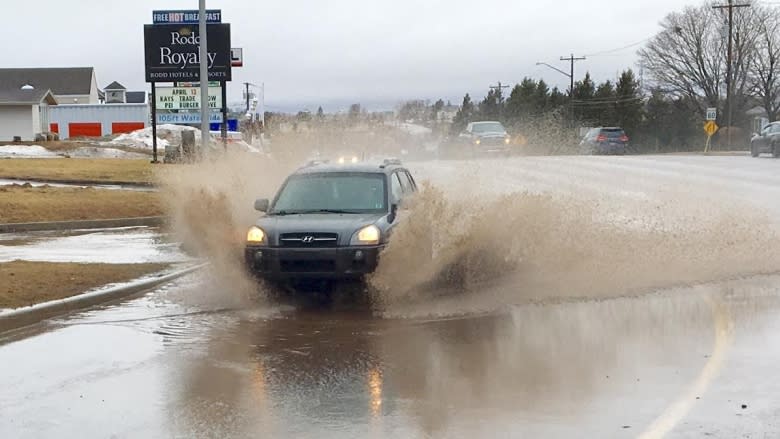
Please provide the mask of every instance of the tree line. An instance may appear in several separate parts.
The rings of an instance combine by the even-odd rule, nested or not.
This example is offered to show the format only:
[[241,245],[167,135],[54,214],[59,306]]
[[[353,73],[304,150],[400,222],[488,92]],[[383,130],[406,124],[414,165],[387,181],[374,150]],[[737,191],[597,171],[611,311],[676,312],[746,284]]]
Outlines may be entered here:
[[[543,133],[557,130],[568,135],[569,142],[578,139],[577,127],[604,126],[622,126],[638,149],[653,151],[697,149],[703,144],[702,124],[708,107],[718,108],[717,124],[722,127],[727,126],[727,57],[728,37],[724,12],[713,8],[711,2],[668,14],[661,22],[661,30],[638,51],[639,63],[646,77],[641,85],[633,69],[625,69],[616,79],[596,83],[588,72],[575,83],[573,90],[551,89],[543,79],[524,78],[505,96],[501,89],[491,88],[480,102],[475,102],[468,93],[463,97],[451,128],[453,134],[463,129],[467,123],[480,120],[500,120],[512,130],[526,136],[531,143]],[[732,71],[732,132],[737,132],[735,146],[746,147],[754,128],[754,119],[760,116],[774,122],[780,115],[780,8],[754,2],[750,8],[734,9]],[[425,110],[417,110],[414,114],[427,114],[436,110],[431,106]]]

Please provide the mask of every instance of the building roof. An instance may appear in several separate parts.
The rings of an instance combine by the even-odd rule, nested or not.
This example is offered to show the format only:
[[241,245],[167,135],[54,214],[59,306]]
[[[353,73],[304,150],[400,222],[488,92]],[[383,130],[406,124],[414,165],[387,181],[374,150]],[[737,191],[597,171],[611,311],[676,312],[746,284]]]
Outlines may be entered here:
[[115,81],[110,84],[103,89],[106,91],[115,91],[126,90],[126,87],[116,81]]
[[146,103],[146,92],[142,91],[127,91],[126,94],[126,103]]
[[53,95],[49,89],[18,89],[16,90],[0,90],[0,105],[36,105],[40,104],[44,101],[49,104],[56,105],[57,103]]
[[26,84],[32,85],[37,89],[50,89],[54,95],[88,95],[91,91],[94,68],[90,67],[78,67],[76,68],[0,68],[0,92],[17,90]]

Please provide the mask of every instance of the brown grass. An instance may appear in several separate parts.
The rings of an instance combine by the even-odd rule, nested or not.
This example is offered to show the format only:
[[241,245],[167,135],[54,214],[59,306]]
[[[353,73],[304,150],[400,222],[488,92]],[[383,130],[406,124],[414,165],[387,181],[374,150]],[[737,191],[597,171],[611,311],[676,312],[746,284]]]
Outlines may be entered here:
[[51,179],[65,181],[86,181],[112,183],[118,182],[137,183],[147,184],[153,182],[153,166],[149,160],[113,159],[76,159],[72,158],[40,159],[20,159],[0,159],[0,178],[31,179]]
[[129,281],[164,269],[167,264],[85,264],[15,261],[0,264],[0,308],[16,308],[73,296],[98,287],[112,283]]
[[163,214],[163,207],[158,192],[127,191],[86,188],[56,188],[45,186],[36,188],[13,185],[11,186],[0,186],[0,223],[85,220],[135,217],[158,216]]

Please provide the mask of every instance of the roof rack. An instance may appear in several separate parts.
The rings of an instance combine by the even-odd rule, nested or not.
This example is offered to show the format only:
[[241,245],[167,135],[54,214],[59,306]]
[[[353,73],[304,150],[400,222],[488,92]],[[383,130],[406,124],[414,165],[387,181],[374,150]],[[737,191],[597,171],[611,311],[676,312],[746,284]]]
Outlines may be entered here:
[[388,158],[385,158],[379,168],[383,168],[387,166],[394,165],[400,166],[402,163],[400,159],[392,157]]
[[326,159],[313,159],[315,160],[310,160],[302,167],[309,167],[318,165],[322,164],[326,164],[330,161]]

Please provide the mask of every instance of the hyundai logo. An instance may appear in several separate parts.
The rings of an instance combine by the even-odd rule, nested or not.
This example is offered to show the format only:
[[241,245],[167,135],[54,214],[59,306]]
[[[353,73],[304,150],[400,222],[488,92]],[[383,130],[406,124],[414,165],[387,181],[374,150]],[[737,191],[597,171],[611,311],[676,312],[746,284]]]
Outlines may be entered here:
[[315,240],[314,236],[304,236],[301,240],[302,242],[306,244],[310,244],[314,242]]

